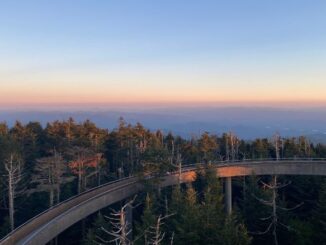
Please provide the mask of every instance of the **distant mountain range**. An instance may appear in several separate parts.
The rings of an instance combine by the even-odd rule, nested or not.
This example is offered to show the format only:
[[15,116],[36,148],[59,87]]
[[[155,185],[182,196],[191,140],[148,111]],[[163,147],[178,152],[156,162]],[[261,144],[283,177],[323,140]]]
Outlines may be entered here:
[[152,109],[112,110],[98,109],[73,111],[55,110],[46,111],[44,110],[0,110],[0,121],[6,121],[11,127],[17,119],[25,123],[31,121],[40,121],[44,126],[48,122],[56,120],[63,120],[72,117],[78,122],[90,119],[100,127],[112,129],[116,127],[120,116],[128,122],[133,124],[139,122],[152,130],[161,129],[167,132],[170,131],[185,137],[189,137],[193,135],[198,135],[206,131],[219,134],[229,131],[233,131],[241,137],[248,140],[258,137],[271,137],[276,131],[285,137],[294,136],[305,135],[315,142],[321,142],[326,143],[326,108],[304,109],[261,108],[221,107],[209,108],[205,107],[187,108],[162,108]]

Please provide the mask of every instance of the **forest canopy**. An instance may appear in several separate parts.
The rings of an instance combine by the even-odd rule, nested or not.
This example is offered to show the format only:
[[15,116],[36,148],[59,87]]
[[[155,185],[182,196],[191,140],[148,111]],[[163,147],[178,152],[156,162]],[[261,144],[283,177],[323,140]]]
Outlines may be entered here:
[[[250,159],[311,158],[326,158],[326,146],[322,144],[313,144],[304,136],[285,138],[276,133],[273,138],[260,138],[250,141],[242,140],[231,131],[218,135],[205,132],[200,135],[184,138],[169,132],[149,130],[139,123],[132,125],[120,118],[117,127],[111,131],[107,129],[100,128],[90,121],[78,122],[71,118],[64,121],[55,121],[43,126],[38,122],[21,123],[17,121],[13,127],[8,127],[6,123],[0,123],[0,237],[4,236],[19,225],[48,208],[66,199],[82,192],[110,181],[129,176],[138,176],[142,178],[147,175],[158,177],[187,165],[202,163],[208,166],[224,161],[232,161]],[[136,215],[133,234],[140,237],[135,244],[154,244],[149,231],[158,222],[162,223],[160,234],[162,244],[247,244],[275,244],[273,229],[275,225],[279,244],[311,244],[326,242],[325,233],[326,212],[325,207],[326,183],[323,177],[306,177],[282,176],[277,179],[272,176],[234,178],[234,211],[231,217],[225,214],[224,209],[222,180],[210,173],[209,168],[204,172],[198,171],[196,180],[193,184],[164,189],[158,192],[155,188],[148,188],[134,200],[140,205],[134,211]],[[90,217],[81,231],[77,227],[75,232],[83,232],[82,242],[93,244],[96,236],[104,238],[107,234],[99,233],[97,228],[107,227],[109,223],[104,214],[110,215],[110,211],[103,209],[103,213]],[[270,214],[270,206],[264,204],[274,201],[280,207],[277,224],[268,218]],[[65,233],[60,239],[65,239]]]

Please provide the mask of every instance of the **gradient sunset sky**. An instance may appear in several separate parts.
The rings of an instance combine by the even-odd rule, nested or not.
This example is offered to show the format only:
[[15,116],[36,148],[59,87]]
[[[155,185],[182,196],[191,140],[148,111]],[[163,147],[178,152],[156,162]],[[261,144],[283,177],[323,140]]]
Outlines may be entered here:
[[126,104],[237,104],[287,104],[326,105],[326,0],[278,0],[270,1],[256,0],[204,1],[180,0],[126,0],[122,1],[86,0],[27,1],[3,0],[0,4],[0,106],[78,105],[93,104],[107,105]]

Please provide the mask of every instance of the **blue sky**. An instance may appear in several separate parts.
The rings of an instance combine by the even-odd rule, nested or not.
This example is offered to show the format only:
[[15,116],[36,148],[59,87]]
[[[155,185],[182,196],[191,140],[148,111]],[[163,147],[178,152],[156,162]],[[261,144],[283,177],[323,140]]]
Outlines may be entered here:
[[325,103],[326,99],[322,92],[326,87],[326,1],[290,1],[239,1],[171,1],[103,1],[7,1],[0,2],[0,98],[0,104],[42,104],[69,103],[174,102],[233,102],[240,103],[244,102],[267,103],[292,101],[317,102]]

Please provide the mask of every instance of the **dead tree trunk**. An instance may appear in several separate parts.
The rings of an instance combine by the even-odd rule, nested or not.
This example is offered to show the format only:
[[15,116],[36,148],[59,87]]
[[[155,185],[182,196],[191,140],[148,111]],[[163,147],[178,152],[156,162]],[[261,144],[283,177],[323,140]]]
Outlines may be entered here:
[[[150,227],[149,228],[147,232],[148,234],[148,242],[145,244],[150,245],[158,245],[162,244],[166,234],[162,231],[162,227],[164,224],[163,220],[173,215],[174,214],[170,214],[163,217],[160,215],[157,219],[156,224]],[[171,240],[171,244],[173,244],[173,237]]]
[[14,231],[15,225],[15,217],[14,219],[15,211],[15,199],[17,192],[18,183],[21,181],[22,177],[22,162],[18,156],[14,154],[11,154],[9,158],[5,161],[5,168],[7,175],[8,198],[9,214],[10,229]]
[[8,172],[8,194],[9,208],[9,212],[10,228],[12,232],[14,229],[14,197],[15,195],[14,190],[13,177],[12,172]]
[[277,234],[276,232],[278,219],[277,218],[277,207],[276,203],[277,195],[277,187],[276,189],[277,183],[277,177],[275,174],[273,177],[273,187],[275,188],[272,188],[273,192],[272,197],[272,203],[273,211],[272,215],[273,223],[273,232],[274,244],[277,245],[278,245]]
[[278,195],[278,189],[284,188],[284,187],[288,185],[289,184],[278,184],[277,181],[277,177],[278,176],[274,175],[270,184],[267,184],[263,182],[262,183],[265,187],[273,191],[272,192],[271,200],[264,200],[256,197],[256,199],[262,203],[263,204],[272,208],[272,211],[270,216],[265,218],[260,219],[265,221],[270,220],[270,223],[267,228],[264,232],[252,232],[252,234],[262,235],[266,234],[271,231],[272,231],[273,239],[275,245],[278,245],[277,230],[277,226],[281,226],[287,229],[287,230],[291,230],[292,229],[288,226],[280,222],[278,218],[278,210],[280,209],[286,211],[294,210],[295,209],[303,205],[303,203],[301,203],[296,206],[292,208],[287,208],[281,207],[277,205]]
[[112,232],[107,230],[103,227],[101,227],[101,230],[105,232],[107,234],[113,237],[113,240],[109,241],[105,241],[105,240],[99,237],[99,240],[103,243],[115,242],[116,244],[125,245],[131,245],[132,241],[130,237],[132,233],[132,224],[129,223],[126,216],[127,211],[125,210],[129,209],[127,208],[132,209],[132,206],[131,206],[134,201],[134,199],[132,200],[126,204],[118,211],[111,213],[111,217],[105,217],[109,219],[111,224],[113,228]]
[[275,150],[276,161],[279,161],[280,159],[280,152],[281,142],[281,138],[279,134],[277,132],[273,137],[273,143]]

